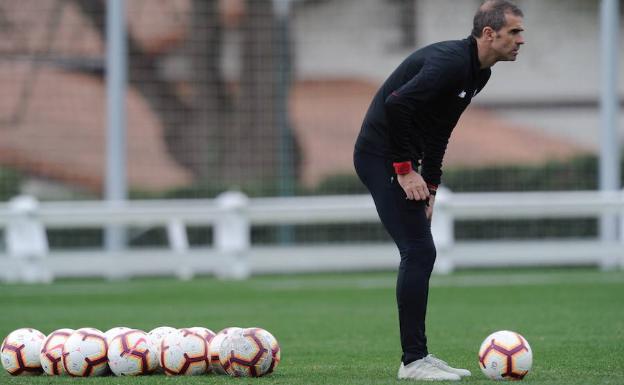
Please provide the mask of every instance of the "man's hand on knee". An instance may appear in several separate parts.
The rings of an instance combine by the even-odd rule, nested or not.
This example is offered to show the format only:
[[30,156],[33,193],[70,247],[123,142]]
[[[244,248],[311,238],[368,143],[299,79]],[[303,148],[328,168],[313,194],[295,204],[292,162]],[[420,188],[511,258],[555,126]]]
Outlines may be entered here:
[[426,200],[430,195],[429,190],[426,183],[420,174],[413,170],[412,169],[409,173],[401,175],[397,175],[397,179],[400,185],[406,193],[406,198],[412,200]]

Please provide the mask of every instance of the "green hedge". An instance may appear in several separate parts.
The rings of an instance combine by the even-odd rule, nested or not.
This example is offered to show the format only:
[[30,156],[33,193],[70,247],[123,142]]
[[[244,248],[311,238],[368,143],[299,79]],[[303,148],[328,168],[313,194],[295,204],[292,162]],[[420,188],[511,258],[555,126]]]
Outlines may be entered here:
[[[598,188],[598,162],[596,156],[584,155],[565,161],[553,161],[537,165],[494,166],[474,168],[451,168],[445,171],[443,177],[443,184],[454,192],[492,192],[515,191],[551,191],[592,190]],[[554,219],[532,220],[501,220],[457,221],[455,231],[456,238],[473,240],[497,238],[508,239],[589,237],[597,235],[597,220],[589,218],[577,218],[564,220]],[[331,194],[346,191],[353,193],[366,191],[355,175],[344,175],[330,177],[318,186],[317,194]],[[376,239],[384,239],[386,234],[380,234]],[[345,228],[344,233],[350,232]]]
[[[584,155],[565,161],[552,161],[542,164],[530,165],[489,166],[473,168],[453,167],[444,170],[443,178],[443,185],[447,187],[454,192],[491,192],[514,191],[546,191],[569,190],[587,190],[598,189],[598,162],[596,157],[591,155]],[[366,193],[366,190],[355,174],[348,174],[331,176],[322,181],[317,188],[309,191],[310,194]]]
[[[592,190],[598,187],[598,163],[595,156],[581,156],[567,161],[555,161],[537,165],[519,165],[470,168],[453,167],[444,171],[443,184],[455,192],[539,191],[576,190]],[[459,221],[456,225],[456,239],[505,239],[585,237],[595,236],[597,232],[596,220],[587,218],[560,220],[501,220]],[[252,231],[252,242],[262,244],[278,243],[286,239],[299,243],[319,243],[373,241],[389,241],[389,237],[379,223],[365,224],[287,226],[289,227],[269,226],[255,227]],[[313,189],[299,186],[295,189],[295,195],[364,194],[368,192],[354,173],[327,177]],[[190,187],[157,194],[132,192],[131,199],[204,198],[213,198],[230,187],[219,183],[203,182]],[[93,247],[102,244],[102,232],[98,230],[55,230],[49,232],[51,247]],[[140,247],[166,244],[166,232],[162,227],[148,230],[132,229],[128,233],[132,247]],[[18,193],[21,179],[18,173],[0,169],[1,195],[5,200]],[[277,183],[273,182],[241,186],[240,190],[252,197],[278,195]],[[189,228],[189,239],[192,245],[210,245],[212,238],[211,228]]]
[[0,168],[0,200],[5,202],[12,198],[20,193],[20,189],[22,182],[22,177],[20,173],[14,170],[5,168]]

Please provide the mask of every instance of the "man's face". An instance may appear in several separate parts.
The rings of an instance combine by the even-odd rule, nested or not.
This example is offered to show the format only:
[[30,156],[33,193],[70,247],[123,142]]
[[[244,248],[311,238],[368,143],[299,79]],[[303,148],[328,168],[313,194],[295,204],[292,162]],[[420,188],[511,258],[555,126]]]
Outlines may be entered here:
[[498,31],[494,33],[494,39],[492,43],[492,49],[497,53],[498,61],[515,61],[521,45],[525,43],[522,33],[524,30],[522,17],[507,13],[505,16],[506,20],[506,24]]

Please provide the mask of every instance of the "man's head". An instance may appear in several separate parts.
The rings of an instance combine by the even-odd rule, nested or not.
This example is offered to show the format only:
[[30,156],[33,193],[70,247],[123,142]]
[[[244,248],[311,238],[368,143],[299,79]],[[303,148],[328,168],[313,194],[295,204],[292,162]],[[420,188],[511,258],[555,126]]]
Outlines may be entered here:
[[474,17],[473,24],[472,36],[477,39],[482,50],[486,63],[481,64],[492,65],[498,61],[514,61],[518,53],[520,46],[525,43],[524,39],[521,34],[524,30],[523,24],[523,13],[517,6],[510,2],[505,0],[487,0],[481,6]]

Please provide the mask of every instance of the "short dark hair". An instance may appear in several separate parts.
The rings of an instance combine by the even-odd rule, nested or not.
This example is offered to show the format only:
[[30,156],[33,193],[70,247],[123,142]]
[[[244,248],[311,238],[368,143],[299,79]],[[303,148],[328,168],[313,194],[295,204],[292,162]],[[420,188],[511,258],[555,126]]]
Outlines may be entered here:
[[506,21],[505,16],[506,13],[510,13],[516,16],[523,17],[523,12],[514,4],[509,1],[503,0],[486,0],[480,7],[476,13],[473,20],[473,29],[471,35],[476,38],[481,37],[483,29],[487,26],[491,27],[495,31],[499,31],[504,26]]

